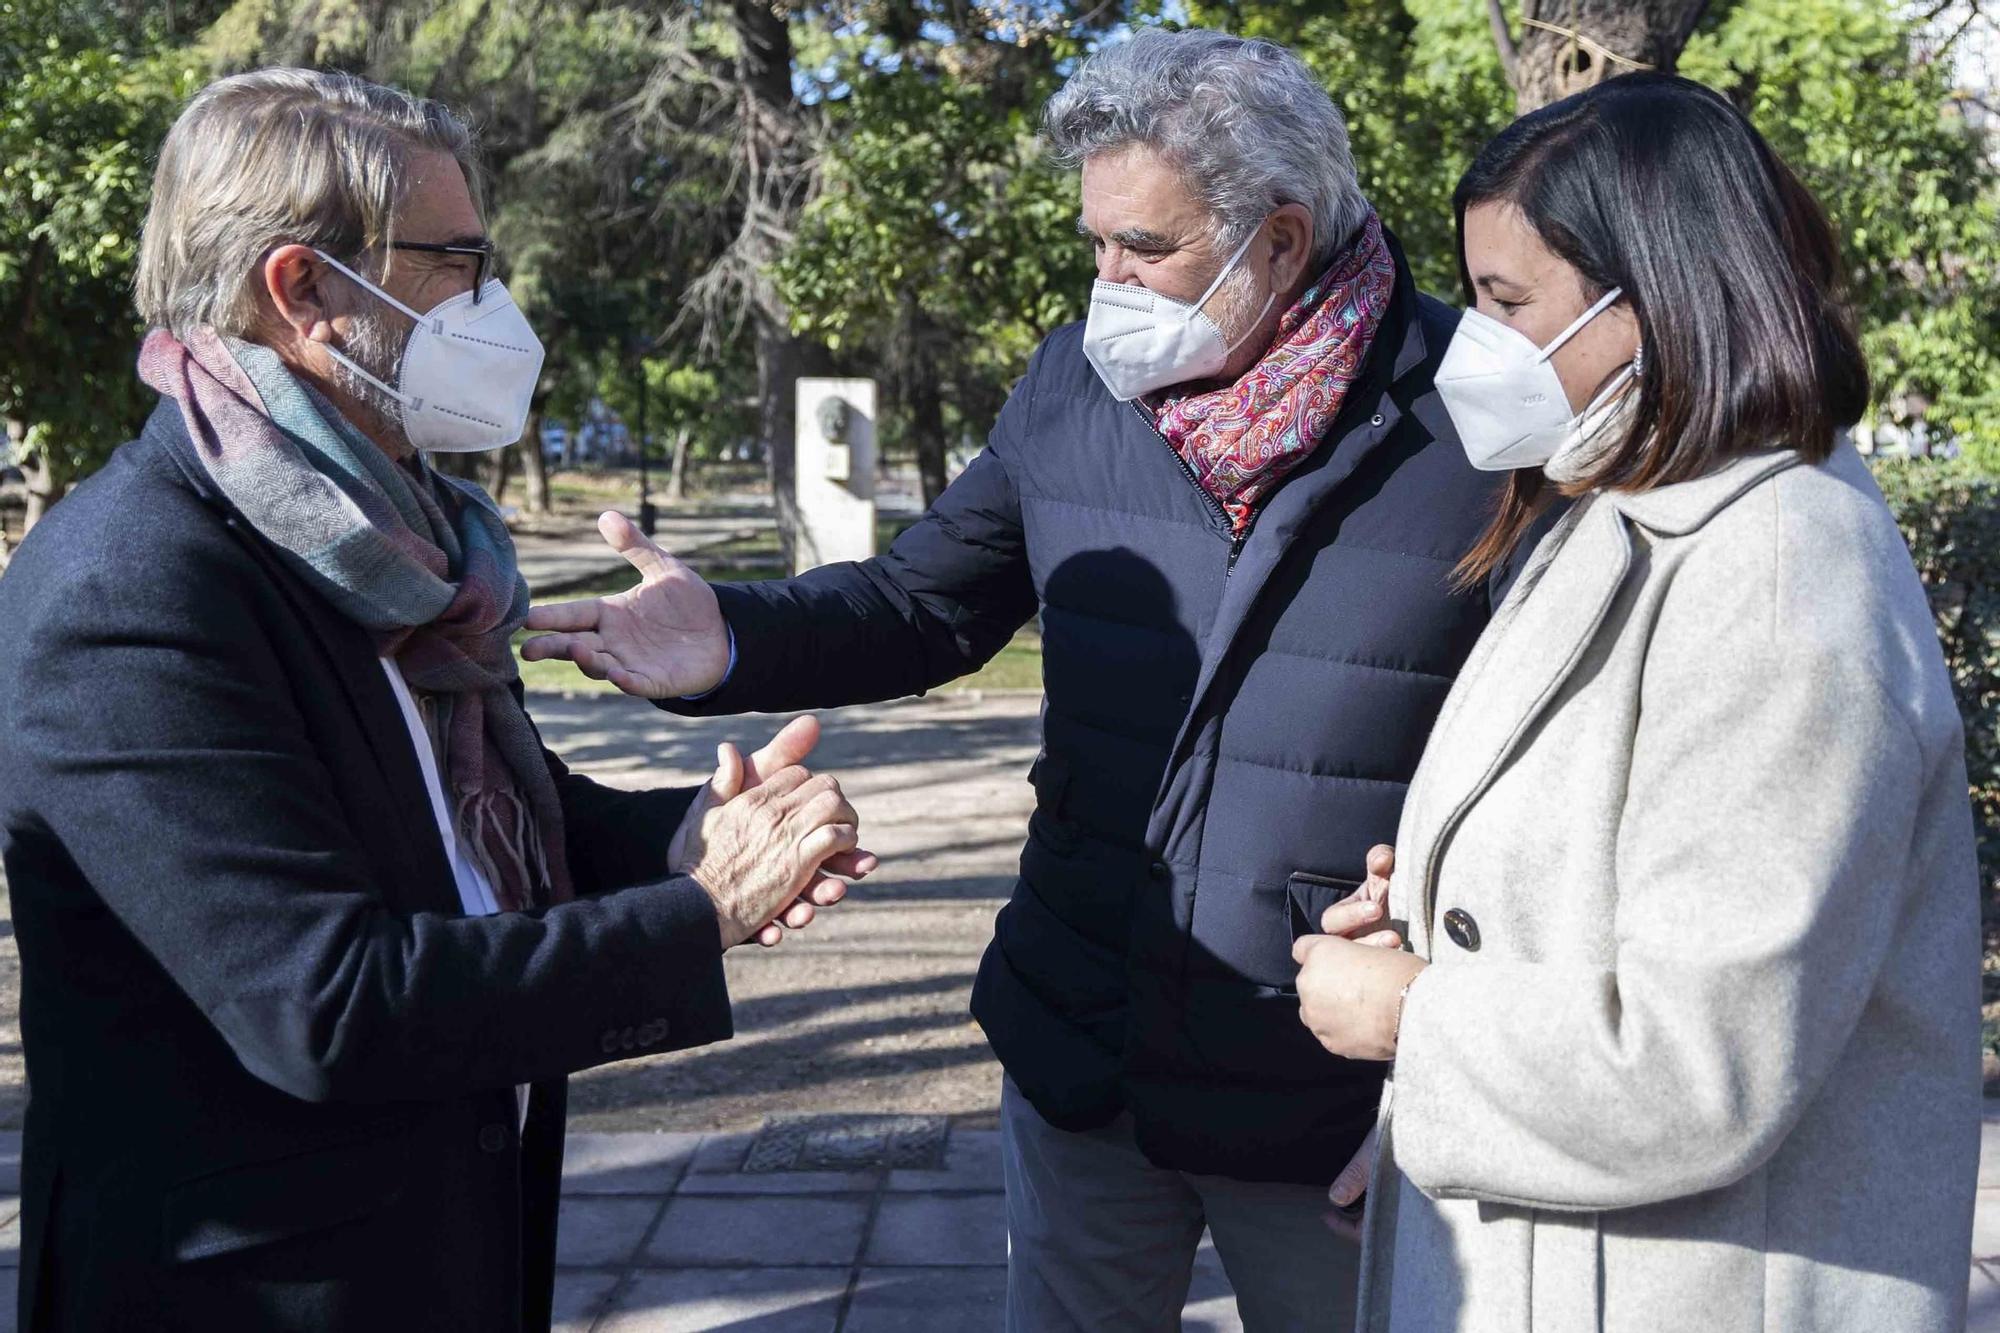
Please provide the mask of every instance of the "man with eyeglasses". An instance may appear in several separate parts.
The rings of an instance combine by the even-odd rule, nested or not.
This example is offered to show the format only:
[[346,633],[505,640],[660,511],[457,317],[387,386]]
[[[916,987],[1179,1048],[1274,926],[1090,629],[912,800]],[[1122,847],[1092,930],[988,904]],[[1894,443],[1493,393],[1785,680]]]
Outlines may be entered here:
[[570,772],[543,745],[525,710],[510,645],[529,598],[491,500],[428,466],[426,453],[503,447],[518,437],[543,354],[531,328],[491,273],[470,136],[442,106],[347,76],[270,69],[218,82],[197,96],[164,143],[142,247],[138,302],[151,325],[139,372],[162,398],[144,433],[37,526],[0,586],[0,842],[22,963],[23,1037],[31,1087],[24,1144],[19,1326],[25,1330],[523,1330],[550,1326],[567,1074],[613,1061],[709,1043],[731,1035],[722,951],[804,926],[871,865],[837,782],[801,768],[818,730],[802,718],[747,761],[725,745],[702,790],[610,791]]

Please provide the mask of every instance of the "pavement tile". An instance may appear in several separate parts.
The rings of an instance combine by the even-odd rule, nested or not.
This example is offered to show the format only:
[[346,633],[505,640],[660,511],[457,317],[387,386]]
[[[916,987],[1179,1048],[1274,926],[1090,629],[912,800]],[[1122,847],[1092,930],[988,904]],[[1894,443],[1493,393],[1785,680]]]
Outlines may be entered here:
[[2000,1189],[1980,1188],[1977,1192],[1973,1231],[1972,1259],[1987,1260],[2000,1258]]
[[917,1195],[884,1196],[864,1261],[871,1264],[1005,1266],[1007,1259],[1006,1227],[1002,1197],[990,1193],[963,1196]]
[[833,1333],[848,1280],[846,1269],[759,1268],[637,1272],[615,1298],[595,1333],[709,1333],[726,1329],[732,1333]]
[[720,1265],[733,1266],[823,1264],[850,1265],[856,1260],[869,1208],[866,1199],[804,1196],[760,1196],[712,1197],[680,1195],[671,1200],[642,1262],[654,1265]]
[[2000,1187],[2000,1099],[1988,1099],[1983,1106],[1982,1140],[1979,1173],[1979,1184],[1981,1188]]
[[1181,1333],[1242,1333],[1243,1327],[1233,1290],[1210,1238],[1205,1234],[1193,1269],[1189,1293],[1182,1316]]
[[739,1172],[756,1136],[754,1132],[745,1131],[732,1133],[715,1133],[704,1136],[690,1167],[690,1174],[701,1173]]
[[11,1269],[0,1274],[0,1333],[17,1333],[18,1273]]
[[566,1140],[562,1187],[564,1194],[667,1194],[673,1191],[698,1150],[704,1136],[691,1133],[571,1133]]
[[1974,1263],[1969,1273],[1967,1315],[1965,1327],[1968,1333],[2000,1333],[2000,1280],[1991,1266]]
[[1007,1277],[1005,1269],[970,1270],[960,1267],[912,1269],[863,1268],[841,1333],[933,1333],[953,1329],[998,1329],[1002,1323]]
[[621,1275],[617,1272],[574,1270],[559,1272],[555,1277],[552,1333],[590,1333],[609,1296],[619,1283]]
[[890,1172],[887,1188],[892,1192],[944,1190],[981,1190],[998,1192],[1003,1189],[1000,1155],[1000,1134],[996,1131],[955,1130],[948,1137],[944,1170],[895,1170]]
[[874,1192],[879,1182],[881,1173],[871,1171],[853,1172],[823,1171],[716,1172],[691,1172],[681,1180],[678,1193],[682,1195],[783,1195]]
[[618,1197],[572,1197],[562,1199],[557,1240],[557,1264],[567,1267],[602,1267],[630,1263],[664,1204],[662,1198]]
[[17,1269],[20,1261],[20,1201],[18,1197],[0,1197],[0,1267],[9,1270]]
[[20,1190],[20,1166],[22,1134],[18,1131],[0,1132],[0,1192],[14,1194]]

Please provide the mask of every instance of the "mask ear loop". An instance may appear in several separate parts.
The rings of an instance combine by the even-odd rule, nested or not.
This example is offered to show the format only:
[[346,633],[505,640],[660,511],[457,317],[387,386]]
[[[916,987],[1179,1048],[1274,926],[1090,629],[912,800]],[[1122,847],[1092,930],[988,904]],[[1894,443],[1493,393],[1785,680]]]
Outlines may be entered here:
[[[348,277],[366,290],[413,320],[420,327],[426,318],[412,309],[340,261],[315,248],[314,253],[325,262]],[[328,354],[350,371],[371,384],[408,410],[414,411],[421,407],[421,401],[410,396],[387,384],[338,349],[328,344]]]
[[1615,286],[1538,352],[1537,361],[1546,361],[1579,331],[1598,315],[1615,303],[1622,295],[1622,288]]
[[[1190,309],[1190,315],[1199,315],[1214,322],[1205,312],[1204,307],[1220,290],[1225,281],[1233,274],[1261,229],[1261,222],[1241,244],[1201,298]],[[1226,345],[1225,356],[1232,355],[1251,337],[1267,315],[1275,301],[1277,294],[1274,290],[1246,333],[1234,342]]]

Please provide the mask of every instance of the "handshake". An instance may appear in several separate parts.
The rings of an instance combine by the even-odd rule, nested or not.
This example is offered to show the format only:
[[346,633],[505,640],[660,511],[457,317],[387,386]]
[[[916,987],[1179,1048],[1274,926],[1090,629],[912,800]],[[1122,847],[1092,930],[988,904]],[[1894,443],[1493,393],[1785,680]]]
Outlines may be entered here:
[[878,867],[878,858],[858,847],[858,816],[832,776],[811,774],[802,764],[820,739],[817,720],[806,716],[789,723],[762,749],[745,759],[733,744],[719,746],[716,771],[687,812],[669,847],[671,871],[693,877],[715,904],[724,949],[754,940],[767,947],[780,943],[786,930],[800,930],[813,920],[816,909],[833,905],[845,896],[847,879],[861,879]]

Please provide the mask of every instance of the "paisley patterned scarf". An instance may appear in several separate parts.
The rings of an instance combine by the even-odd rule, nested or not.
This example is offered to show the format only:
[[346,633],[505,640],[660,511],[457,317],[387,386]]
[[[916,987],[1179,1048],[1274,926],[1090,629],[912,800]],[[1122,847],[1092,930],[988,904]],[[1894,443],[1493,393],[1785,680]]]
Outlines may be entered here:
[[1237,383],[1216,391],[1166,400],[1157,414],[1158,429],[1193,471],[1202,488],[1223,506],[1238,536],[1247,531],[1259,505],[1325,438],[1362,366],[1394,291],[1395,265],[1378,217],[1371,212],[1357,239],[1282,317],[1272,349]]
[[525,618],[529,595],[504,524],[483,491],[424,468],[421,477],[406,472],[293,375],[270,349],[200,330],[185,344],[163,329],[149,334],[138,361],[142,379],[179,406],[199,459],[222,493],[291,566],[344,615],[372,632],[379,654],[393,659],[414,693],[440,710],[439,758],[458,832],[504,911],[563,901],[572,896],[559,798],[534,728],[510,691],[517,674],[509,639]]

